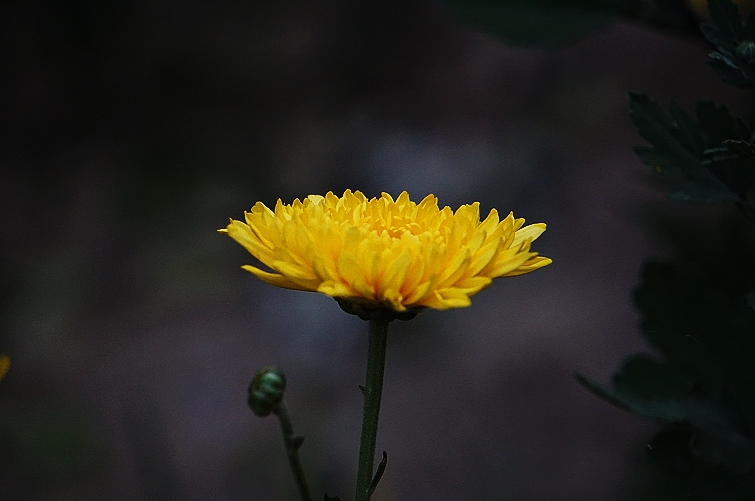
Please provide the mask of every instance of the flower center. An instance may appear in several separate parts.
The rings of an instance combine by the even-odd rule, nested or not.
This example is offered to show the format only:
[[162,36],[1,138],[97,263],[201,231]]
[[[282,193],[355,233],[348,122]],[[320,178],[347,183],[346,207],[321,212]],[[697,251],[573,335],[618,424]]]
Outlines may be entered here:
[[414,235],[418,235],[426,231],[415,221],[411,217],[403,216],[394,216],[388,220],[384,218],[368,218],[364,221],[369,227],[379,235],[386,234],[394,239],[399,239],[407,233]]

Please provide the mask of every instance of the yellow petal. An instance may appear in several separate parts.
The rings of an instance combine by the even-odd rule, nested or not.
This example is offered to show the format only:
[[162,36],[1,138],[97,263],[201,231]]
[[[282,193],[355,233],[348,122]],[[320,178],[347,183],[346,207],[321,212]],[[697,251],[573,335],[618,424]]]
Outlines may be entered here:
[[546,231],[546,225],[543,223],[537,223],[535,224],[529,225],[516,231],[516,234],[513,245],[520,243],[527,239],[535,240]]
[[526,274],[548,265],[552,263],[552,260],[549,258],[537,256],[538,257],[531,258],[523,264],[518,267],[512,271],[507,273],[503,276],[509,277],[521,275]]
[[272,285],[284,288],[307,291],[312,289],[310,289],[301,285],[287,277],[279,274],[270,273],[250,265],[245,265],[241,268],[250,272],[262,280]]
[[380,290],[387,290],[400,291],[408,271],[411,264],[411,260],[408,252],[403,252],[400,256],[389,263],[380,282]]
[[466,307],[470,305],[471,301],[469,297],[461,291],[454,289],[444,289],[433,292],[421,305],[440,310],[444,310],[454,308]]

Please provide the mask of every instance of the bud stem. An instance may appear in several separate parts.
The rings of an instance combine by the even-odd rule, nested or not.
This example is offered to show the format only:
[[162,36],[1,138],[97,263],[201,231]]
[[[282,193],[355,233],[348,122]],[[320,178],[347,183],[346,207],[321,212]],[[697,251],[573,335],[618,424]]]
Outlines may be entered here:
[[361,388],[364,398],[364,408],[357,479],[356,501],[370,501],[370,486],[372,482],[375,450],[380,406],[382,391],[387,342],[388,320],[372,318],[369,322],[369,342],[366,381],[365,387]]
[[273,410],[280,420],[287,454],[289,461],[302,501],[312,501],[312,497],[310,493],[298,455],[298,451],[304,438],[294,433],[291,421],[285,404],[282,400]]

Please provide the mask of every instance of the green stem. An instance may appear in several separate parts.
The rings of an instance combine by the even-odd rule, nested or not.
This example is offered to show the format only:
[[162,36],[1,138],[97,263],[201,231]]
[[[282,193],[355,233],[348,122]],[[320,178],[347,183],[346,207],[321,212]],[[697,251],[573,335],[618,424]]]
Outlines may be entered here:
[[369,325],[369,343],[367,367],[366,384],[362,389],[364,400],[364,408],[357,479],[356,501],[369,501],[370,495],[370,486],[372,482],[375,450],[380,406],[382,391],[387,341],[388,321],[371,319]]
[[304,437],[294,434],[292,424],[285,404],[282,400],[273,411],[280,419],[287,454],[289,461],[302,501],[312,501],[312,497],[310,493],[298,455],[298,451],[301,446]]

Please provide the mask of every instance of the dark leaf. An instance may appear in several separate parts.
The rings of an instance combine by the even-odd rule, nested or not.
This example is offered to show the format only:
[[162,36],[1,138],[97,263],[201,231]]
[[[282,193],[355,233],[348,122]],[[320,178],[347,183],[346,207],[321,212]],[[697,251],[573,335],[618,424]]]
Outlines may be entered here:
[[[755,302],[755,244],[748,233],[739,226],[733,226],[727,231],[702,231],[698,225],[688,232],[676,230],[675,241],[680,252],[677,264],[648,263],[643,272],[642,283],[636,294],[636,302],[641,314],[643,335],[658,352],[657,356],[637,355],[627,359],[614,377],[612,387],[604,386],[578,375],[577,380],[590,391],[619,407],[640,416],[686,431],[686,439],[676,443],[681,449],[670,455],[681,454],[689,467],[711,477],[700,486],[715,488],[734,482],[751,486],[745,481],[755,468],[755,372],[752,368],[755,357],[755,310],[749,305]],[[724,157],[732,155],[726,146],[707,153]],[[717,233],[725,234],[703,249],[699,244]]]
[[683,202],[702,203],[715,203],[736,200],[736,195],[729,190],[721,183],[716,180],[712,179],[703,179],[685,180],[672,187],[668,194],[669,198]]
[[712,19],[720,31],[723,38],[732,42],[736,42],[745,39],[745,32],[737,5],[731,0],[708,0],[708,8]]
[[726,140],[744,140],[749,139],[750,132],[745,123],[741,120],[734,118],[726,107],[712,102],[700,102],[697,107],[696,114],[700,127],[704,133],[706,140],[704,148],[706,149],[719,146]]
[[751,133],[748,127],[740,120],[735,119],[726,108],[709,102],[699,103],[696,116],[696,120],[677,104],[671,101],[667,110],[646,95],[632,92],[629,97],[630,116],[640,135],[652,144],[652,148],[642,147],[635,150],[641,160],[656,172],[666,176],[674,182],[668,195],[674,199],[697,202],[746,201],[755,181],[752,165],[747,161],[732,157],[728,149],[722,145],[724,141],[741,141],[749,138]]
[[755,466],[755,444],[750,440],[722,440],[718,437],[707,433],[698,433],[694,435],[690,445],[691,452],[702,461],[710,465],[721,467],[736,473],[745,473]]
[[752,142],[741,140],[726,140],[721,144],[726,148],[733,154],[738,156],[741,158],[755,158],[755,146]]
[[[738,193],[748,193],[753,181],[743,186],[736,185],[734,189],[718,176],[722,171],[707,169],[703,152],[711,146],[720,146],[726,133],[728,139],[736,138],[747,129],[733,118],[724,107],[719,107],[711,103],[701,103],[698,108],[697,121],[677,104],[672,101],[667,112],[661,105],[644,94],[630,92],[629,99],[630,116],[640,135],[652,144],[653,148],[640,148],[634,149],[641,160],[656,172],[664,175],[673,181],[669,196],[675,199],[698,202],[719,202],[727,200],[738,200]],[[723,171],[725,178],[743,182],[749,178],[745,176],[729,176],[727,171]]]
[[700,128],[695,119],[691,116],[679,105],[675,101],[670,101],[668,109],[669,114],[672,119],[672,124],[677,132],[677,136],[684,147],[699,157],[701,147],[704,143],[704,139],[701,133]]
[[744,39],[748,39],[751,40],[755,39],[755,8],[749,14],[745,22]]
[[705,38],[718,47],[729,48],[730,50],[734,50],[736,46],[734,42],[726,38],[721,34],[721,30],[714,25],[701,25],[700,29],[705,37]]
[[[578,374],[576,378],[583,386],[601,398],[638,416],[671,425],[676,424],[687,424],[695,431],[694,440],[689,443],[690,451],[700,460],[712,466],[722,467],[734,472],[743,473],[755,466],[755,441],[743,433],[738,425],[725,409],[705,397],[686,397],[681,394],[673,396],[643,396],[637,393],[633,387],[616,385],[615,389],[606,388]],[[663,382],[658,389],[653,387],[654,379],[652,375],[643,385],[647,391],[663,390]],[[625,365],[621,372],[637,371],[637,367],[630,369]],[[657,371],[660,367],[655,367],[652,371]]]
[[634,150],[641,161],[650,167],[656,173],[675,179],[683,177],[684,171],[673,158],[662,153],[654,149],[645,147],[635,147]]
[[688,394],[692,391],[695,385],[695,379],[689,375],[657,360],[649,355],[641,354],[629,358],[624,363],[620,372],[613,377],[613,384],[616,390],[624,394],[631,394],[641,398],[664,398],[669,399]]
[[711,52],[708,59],[707,64],[725,83],[742,88],[747,88],[755,86],[754,69],[746,65],[734,61],[734,59],[722,52]]
[[739,87],[755,87],[755,43],[753,39],[755,35],[755,17],[751,14],[744,25],[737,7],[731,0],[710,0],[708,6],[715,26],[705,25],[701,27],[702,32],[707,39],[716,45],[717,49],[709,54],[708,64],[722,79],[726,83]]
[[[734,468],[727,468],[726,464],[716,460],[715,448],[707,449],[707,438],[687,424],[681,423],[669,426],[656,436],[648,446],[649,457],[653,460],[652,471],[655,485],[649,486],[653,492],[666,492],[658,496],[648,495],[637,498],[644,500],[651,500],[685,499],[699,501],[750,501],[755,493],[755,479],[750,475],[741,473],[743,464],[733,464]],[[671,495],[674,490],[677,494]]]
[[442,0],[450,9],[467,21],[485,31],[501,37],[510,43],[524,45],[556,46],[579,39],[601,27],[614,15],[618,13],[619,5],[627,1],[601,0]]
[[750,190],[755,182],[755,164],[751,158],[742,158],[737,155],[732,153],[728,148],[723,147],[710,149],[705,151],[703,165],[727,186],[731,192],[735,194],[738,199],[747,201]]
[[727,240],[716,243],[716,252],[696,258],[683,268],[666,264],[650,263],[645,267],[642,284],[636,293],[636,301],[642,316],[642,327],[647,339],[675,369],[689,375],[704,386],[699,389],[729,408],[741,419],[755,426],[755,372],[751,369],[755,356],[755,312],[747,306],[747,296],[755,287],[755,266],[751,258],[755,251],[751,243],[738,233],[732,233]]
[[651,143],[659,153],[671,158],[683,165],[693,166],[699,162],[698,157],[685,142],[684,134],[680,131],[677,123],[661,105],[645,94],[635,93],[629,93],[629,105],[630,117],[640,135]]
[[672,423],[683,422],[691,424],[694,428],[703,431],[720,440],[727,442],[744,449],[753,448],[753,441],[742,434],[728,413],[707,399],[680,396],[667,398],[646,398],[639,396],[631,391],[623,391],[607,388],[577,373],[576,379],[587,389],[607,401],[638,416],[665,423]]

